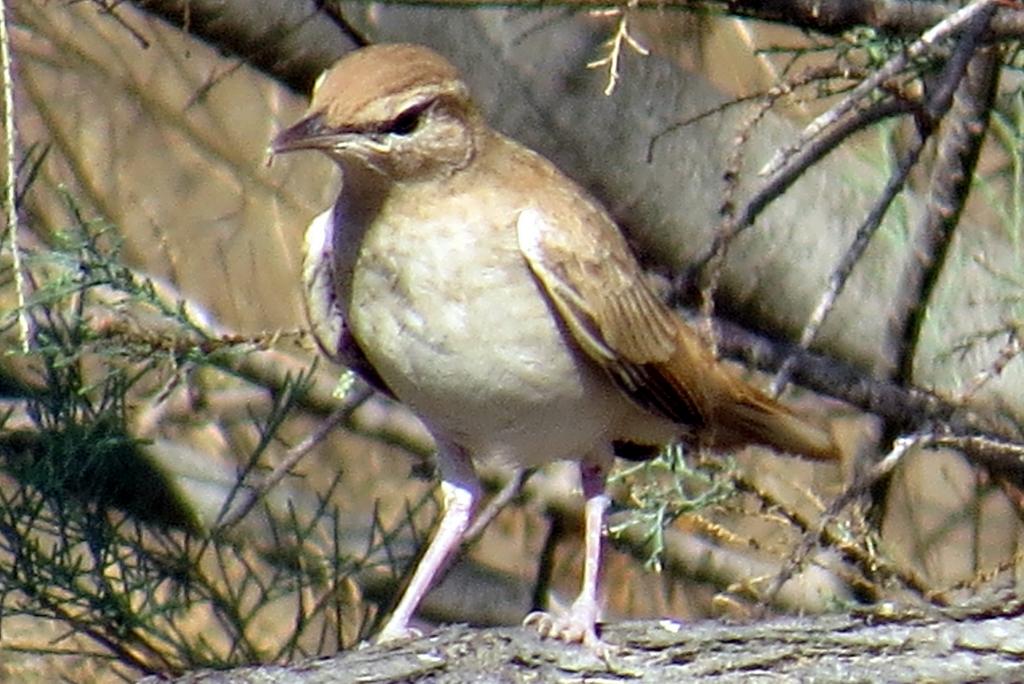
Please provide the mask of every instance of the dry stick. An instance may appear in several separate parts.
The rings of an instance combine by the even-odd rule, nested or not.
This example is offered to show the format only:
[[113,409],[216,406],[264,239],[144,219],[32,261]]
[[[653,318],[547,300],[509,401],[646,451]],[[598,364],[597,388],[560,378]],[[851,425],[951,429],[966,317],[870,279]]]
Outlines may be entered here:
[[[961,210],[969,183],[960,175],[973,168],[999,71],[998,50],[992,47],[976,49],[994,9],[991,5],[983,12],[976,15],[944,72],[939,91],[929,100],[926,124],[931,124],[954,105],[953,116],[944,121],[943,149],[953,153],[940,158],[941,162],[933,175],[934,186],[928,221],[930,227],[937,223],[951,233]],[[859,478],[834,502],[813,535],[807,535],[785,571],[776,580],[771,596],[786,582],[821,537],[825,528],[845,507],[888,473],[911,446],[919,444],[938,445],[934,434],[897,442],[889,456],[871,470],[865,478]],[[989,438],[956,437],[960,447],[972,454],[976,463],[987,454],[981,447],[999,443]],[[997,461],[1000,468],[1011,471],[1014,461],[1020,467],[1019,446],[1008,460],[1006,449],[996,452],[1003,457]],[[983,444],[968,443],[973,440],[985,439]],[[1023,469],[1018,468],[1013,475],[1019,478]],[[924,135],[923,131],[917,146],[923,145]],[[916,158],[921,149],[911,152]],[[923,587],[914,586],[922,594]],[[945,255],[946,243],[941,246]]]
[[[919,121],[918,135],[911,147],[906,153],[895,177],[891,178],[874,209],[859,229],[853,243],[831,275],[827,287],[802,332],[798,346],[805,349],[810,346],[835,304],[856,264],[858,263],[896,194],[901,190],[911,169],[915,165],[935,123],[943,118],[949,110],[954,96],[974,55],[980,40],[994,12],[994,5],[977,14],[966,28],[963,37],[938,80],[939,86],[925,103],[924,121]],[[795,360],[792,356],[785,362],[773,381],[772,391],[777,397],[788,384],[790,371]]]
[[784,97],[792,96],[797,89],[822,81],[837,79],[852,80],[865,78],[868,72],[864,67],[842,64],[809,67],[797,76],[775,84],[765,92],[743,96],[739,96],[670,124],[651,137],[647,148],[646,163],[652,164],[655,149],[664,137],[713,116],[721,114],[737,106],[751,102],[757,103],[757,110],[745,125],[746,129],[753,126]]
[[[948,16],[958,3],[933,1],[927,2],[907,2],[898,0],[782,0],[771,2],[760,0],[733,0],[710,3],[695,3],[691,0],[645,0],[642,6],[655,5],[660,11],[690,4],[721,5],[730,15],[785,23],[791,26],[833,35],[854,29],[872,27],[888,34],[917,35]],[[1013,37],[1020,34],[1024,21],[1019,0],[996,0],[996,4],[1003,7],[993,27],[1001,38]],[[576,4],[589,0],[577,0]],[[460,0],[446,0],[453,3]]]
[[[865,473],[857,476],[853,482],[838,496],[821,516],[815,528],[804,535],[802,540],[775,578],[763,601],[765,606],[773,602],[784,584],[791,579],[817,544],[827,538],[827,528],[848,505],[865,494],[878,482],[889,475],[910,449],[916,446],[928,446],[933,438],[926,434],[917,434],[896,439],[893,448],[884,458]],[[923,595],[927,595],[927,587],[913,575],[903,573],[902,580]]]
[[972,399],[981,388],[1000,375],[1010,363],[1024,352],[1024,341],[1021,337],[1021,330],[1019,325],[1015,325],[1005,332],[1008,338],[998,351],[991,363],[976,374],[970,381],[967,387],[960,394],[960,400],[964,403]]
[[[790,573],[781,582],[772,584],[770,590],[761,600],[777,604],[780,588],[804,562],[805,556],[812,551],[815,543],[820,543],[837,552],[848,565],[836,573],[847,585],[856,587],[861,594],[869,592],[876,597],[882,597],[884,584],[876,581],[872,577],[893,578],[923,593],[927,590],[927,585],[913,570],[901,567],[889,559],[876,555],[873,549],[860,538],[855,537],[850,525],[830,525],[847,505],[892,471],[898,459],[910,446],[904,446],[896,458],[886,461],[884,465],[874,467],[862,483],[853,485],[840,494],[841,504],[832,503],[813,520],[803,515],[770,492],[759,486],[756,480],[742,473],[735,482],[739,488],[756,496],[763,504],[776,510],[801,534],[801,543],[784,561],[779,572],[774,575],[776,581],[781,573]],[[799,561],[793,562],[794,554],[804,553]]]
[[16,169],[17,133],[15,122],[13,70],[7,16],[7,2],[0,2],[0,69],[3,79],[3,89],[4,150],[6,158],[4,166],[5,183],[4,192],[7,236],[11,246],[12,266],[18,312],[17,318],[22,353],[30,353],[32,330],[27,304],[27,287],[18,228],[17,176]]
[[623,47],[627,46],[641,56],[649,56],[649,50],[638,41],[631,33],[628,26],[628,8],[636,7],[636,0],[628,0],[627,8],[620,7],[592,11],[595,16],[618,16],[617,26],[614,35],[603,45],[609,50],[605,56],[587,63],[587,68],[592,69],[607,67],[608,75],[606,86],[603,92],[606,96],[610,96],[614,91],[620,79],[620,65]]
[[850,94],[834,107],[818,117],[807,126],[794,144],[778,152],[768,164],[764,171],[765,176],[777,173],[788,158],[840,120],[886,81],[902,71],[915,59],[927,53],[940,40],[950,35],[980,15],[987,14],[986,23],[994,10],[998,0],[977,0],[943,20],[924,33],[901,53],[891,58],[888,62],[873,73],[871,77],[860,83]]
[[[831,274],[826,289],[804,328],[799,343],[800,348],[807,349],[813,341],[848,281],[849,277],[880,225],[892,202],[902,190],[911,171],[918,161],[927,139],[924,135],[918,135],[901,160],[895,173],[891,175],[875,205],[857,231],[853,242]],[[788,383],[796,357],[791,355],[784,361],[771,386],[772,394],[779,396]]]
[[992,436],[980,435],[938,434],[930,437],[929,446],[949,448],[971,454],[973,463],[986,467],[997,477],[1004,477],[1018,483],[1024,482],[1024,444]]
[[961,27],[983,10],[994,7],[996,0],[981,0],[951,15],[934,26],[904,51],[855,87],[838,105],[819,117],[804,130],[797,142],[776,154],[761,173],[771,179],[733,223],[717,234],[708,250],[694,262],[688,270],[692,273],[701,268],[719,252],[723,246],[751,226],[754,220],[767,204],[790,185],[802,170],[822,156],[835,145],[824,147],[825,140],[838,140],[842,137],[830,136],[829,131],[849,123],[849,115],[869,95],[905,68],[911,60],[927,52],[937,41]]
[[989,46],[978,51],[968,66],[966,75],[953,97],[953,115],[943,122],[943,133],[936,157],[936,166],[932,174],[927,209],[904,276],[901,291],[912,293],[907,310],[898,312],[896,318],[901,347],[897,379],[908,384],[913,377],[913,364],[928,306],[945,263],[970,186],[980,147],[988,125],[989,113],[996,90],[1000,71],[1000,53],[997,47]]
[[714,353],[718,354],[717,343],[713,334],[714,300],[726,261],[729,242],[727,235],[735,226],[735,199],[739,191],[742,162],[746,145],[756,126],[767,114],[788,88],[782,87],[772,89],[739,129],[726,160],[723,176],[725,186],[719,212],[723,219],[717,226],[713,242],[718,247],[711,252],[711,263],[704,282],[700,289],[702,322],[702,334]]
[[[755,128],[775,105],[780,98],[792,92],[796,87],[808,84],[813,77],[814,69],[800,79],[775,86],[768,91],[744,124],[740,126],[733,142],[732,149],[725,162],[723,178],[725,184],[722,201],[719,212],[723,219],[717,227],[707,259],[710,263],[710,269],[700,290],[702,322],[702,334],[717,356],[717,342],[713,334],[714,300],[726,261],[730,235],[736,233],[736,198],[740,189],[741,169],[746,146]],[[695,264],[688,269],[679,271],[685,275],[677,284],[677,289],[689,280],[687,272],[694,273]],[[705,261],[698,259],[699,268],[704,269]],[[750,212],[744,212],[744,221]]]
[[226,506],[222,511],[222,515],[215,527],[222,530],[235,524],[248,514],[262,499],[270,489],[281,481],[309,451],[326,438],[332,430],[348,421],[354,411],[373,395],[373,390],[365,385],[342,405],[337,408],[308,436],[293,448],[289,449],[284,458],[259,484],[246,492],[245,497],[232,512]]
[[913,106],[905,100],[886,100],[870,106],[854,117],[848,117],[810,144],[804,147],[787,160],[786,164],[775,174],[768,178],[747,202],[731,224],[719,231],[705,252],[687,267],[687,275],[682,278],[681,282],[692,282],[692,274],[700,270],[722,250],[723,246],[752,225],[761,212],[773,201],[780,196],[810,167],[834,149],[844,140],[853,134],[887,118],[913,111]]
[[465,533],[460,543],[461,551],[474,543],[496,517],[503,510],[521,493],[528,478],[534,473],[536,469],[526,469],[518,466],[512,474],[508,481],[504,483],[500,491],[492,497],[485,507],[478,513]]
[[[837,146],[841,140],[878,118],[899,113],[898,105],[895,111],[887,112],[893,106],[890,101],[859,118],[852,118],[825,140],[809,147],[806,154],[767,183],[745,206],[740,219],[736,218],[735,199],[740,189],[739,181],[745,147],[756,126],[781,98],[791,94],[797,89],[819,80],[841,77],[850,78],[851,71],[833,65],[809,69],[796,78],[776,85],[760,96],[758,106],[739,129],[726,162],[723,177],[725,187],[719,212],[723,218],[716,230],[710,249],[686,268],[680,270],[680,277],[676,279],[671,297],[673,303],[681,303],[683,292],[697,270],[705,270],[710,261],[710,269],[700,289],[704,339],[717,351],[717,341],[713,333],[714,298],[726,258],[726,250],[732,236],[751,223],[766,205],[781,194],[805,169]],[[661,137],[750,98],[742,98],[724,104],[673,124],[653,137],[648,148],[648,163],[652,159],[654,147]]]

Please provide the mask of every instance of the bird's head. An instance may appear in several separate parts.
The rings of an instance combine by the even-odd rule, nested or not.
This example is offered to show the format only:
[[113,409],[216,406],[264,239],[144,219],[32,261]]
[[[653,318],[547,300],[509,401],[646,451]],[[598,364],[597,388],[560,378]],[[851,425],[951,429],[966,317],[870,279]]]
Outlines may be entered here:
[[309,109],[302,119],[276,136],[271,145],[271,154],[310,149],[321,151],[343,166],[359,163],[395,180],[412,180],[450,174],[466,166],[472,158],[485,127],[455,67],[437,53],[422,46],[403,44],[386,44],[367,47],[349,53],[323,74],[316,83]]

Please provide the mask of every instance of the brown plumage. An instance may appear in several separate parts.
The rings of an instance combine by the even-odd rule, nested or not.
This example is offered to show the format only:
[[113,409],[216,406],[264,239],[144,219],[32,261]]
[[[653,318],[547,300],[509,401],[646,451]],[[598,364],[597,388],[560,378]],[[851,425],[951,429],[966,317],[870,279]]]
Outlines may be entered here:
[[586,505],[586,547],[583,587],[565,615],[537,614],[528,618],[542,633],[603,648],[595,630],[600,534],[605,507],[604,479],[615,451],[636,458],[647,454],[642,445],[660,445],[681,437],[720,447],[757,443],[820,460],[837,453],[827,430],[768,397],[717,360],[699,336],[654,295],[620,231],[598,203],[545,159],[487,127],[453,66],[433,51],[413,45],[381,45],[348,54],[319,81],[307,116],[274,138],[274,153],[314,148],[336,161],[344,178],[336,204],[314,221],[307,230],[305,279],[313,330],[328,356],[361,370],[373,383],[417,411],[436,438],[445,509],[437,531],[379,640],[406,636],[416,606],[464,532],[480,492],[473,460],[494,457],[529,466],[561,459],[579,460]]
[[702,444],[722,448],[733,448],[753,443],[818,460],[830,460],[839,456],[831,436],[820,423],[799,416],[738,376],[736,371],[718,361],[696,331],[665,306],[651,290],[620,232],[603,212],[588,212],[584,205],[577,221],[563,222],[559,231],[550,230],[538,213],[523,212],[518,221],[520,246],[534,274],[538,277],[579,347],[606,370],[618,387],[639,405],[674,422],[688,426]]

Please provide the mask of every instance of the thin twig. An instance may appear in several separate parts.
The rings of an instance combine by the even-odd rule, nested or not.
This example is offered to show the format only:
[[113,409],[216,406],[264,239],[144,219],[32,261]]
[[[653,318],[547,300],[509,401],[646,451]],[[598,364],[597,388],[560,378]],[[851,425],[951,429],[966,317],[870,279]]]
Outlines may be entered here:
[[853,134],[885,119],[912,112],[914,105],[906,100],[885,100],[843,120],[812,143],[805,146],[792,156],[778,172],[766,179],[736,215],[735,219],[717,232],[707,250],[687,267],[685,276],[679,280],[684,283],[691,282],[694,273],[698,272],[721,251],[724,245],[749,228],[770,203],[779,197],[809,168]]
[[966,73],[952,97],[952,115],[945,118],[930,180],[926,211],[917,232],[900,289],[908,297],[893,317],[896,340],[899,345],[898,381],[911,382],[913,378],[913,366],[929,305],[947,259],[964,205],[968,197],[981,145],[988,127],[991,109],[1001,69],[1001,57],[997,47],[989,46],[976,51],[968,65]]
[[972,378],[965,389],[960,393],[959,402],[965,403],[973,399],[976,393],[990,381],[1000,376],[1007,366],[1024,352],[1024,344],[1022,340],[1020,327],[1015,325],[1006,330],[1007,340],[1000,348],[995,359]]
[[887,80],[904,70],[913,60],[925,54],[940,40],[950,35],[965,25],[980,13],[993,10],[998,0],[978,0],[950,15],[925,32],[902,52],[894,56],[868,78],[861,82],[838,104],[818,117],[805,128],[795,143],[779,151],[766,166],[761,175],[770,176],[778,171],[788,158],[839,121]]
[[[821,516],[814,528],[805,533],[802,540],[773,581],[771,587],[765,594],[764,605],[768,605],[773,602],[784,584],[790,580],[804,563],[812,550],[828,537],[828,526],[835,522],[842,511],[849,505],[869,491],[876,483],[887,477],[912,448],[928,446],[933,443],[934,436],[930,433],[919,433],[896,439],[890,452],[867,472],[857,476],[851,484],[838,496]],[[902,573],[902,580],[923,595],[927,594],[927,587],[912,574]]]
[[7,3],[3,2],[0,6],[0,70],[3,74],[4,129],[5,133],[5,200],[7,233],[11,246],[12,262],[18,311],[18,324],[21,346],[24,353],[30,353],[32,335],[30,319],[27,306],[27,289],[18,234],[18,221],[16,159],[16,129],[14,117],[13,80],[13,69],[10,46],[10,37],[7,19]]
[[289,474],[302,458],[318,444],[336,427],[346,422],[355,410],[374,394],[371,388],[363,387],[343,406],[338,407],[323,420],[313,432],[297,445],[288,450],[284,458],[258,485],[247,491],[235,510],[225,512],[216,527],[222,529],[232,526],[243,518],[260,502],[267,492]]
[[342,9],[337,1],[333,0],[313,0],[314,4],[321,13],[329,18],[332,23],[358,47],[364,47],[370,44],[370,40],[345,17]]
[[645,56],[649,55],[649,50],[638,41],[629,31],[627,13],[628,7],[632,7],[636,4],[631,1],[626,8],[619,8],[593,11],[593,15],[602,16],[618,16],[618,21],[614,35],[605,44],[608,48],[608,54],[587,64],[587,68],[608,67],[608,79],[604,92],[606,96],[611,95],[620,79],[620,63],[623,46],[628,46],[641,55]]
[[[858,231],[853,244],[833,271],[826,289],[803,330],[799,344],[801,348],[809,348],[842,292],[849,277],[877,230],[889,206],[904,186],[911,170],[916,163],[937,121],[942,120],[949,112],[969,65],[974,57],[981,38],[995,9],[993,4],[984,10],[974,15],[952,57],[948,62],[939,80],[940,86],[925,102],[923,115],[927,118],[918,126],[917,135],[903,157],[895,175],[891,177],[875,206]],[[774,380],[772,390],[777,395],[785,388],[793,361],[788,358]],[[961,199],[967,195],[963,191]]]
[[[919,134],[902,158],[895,172],[889,179],[870,212],[858,229],[853,242],[830,274],[827,286],[803,329],[799,343],[800,348],[807,349],[814,340],[843,290],[854,268],[861,258],[872,238],[876,233],[891,204],[903,189],[910,173],[918,160],[927,140],[925,134]],[[790,355],[784,362],[773,380],[771,391],[775,396],[780,395],[788,383],[796,357]]]
[[534,471],[533,469],[516,468],[511,477],[504,485],[500,491],[492,497],[485,507],[481,510],[473,521],[461,540],[461,547],[465,548],[473,544],[502,510],[508,506],[521,492],[527,480]]

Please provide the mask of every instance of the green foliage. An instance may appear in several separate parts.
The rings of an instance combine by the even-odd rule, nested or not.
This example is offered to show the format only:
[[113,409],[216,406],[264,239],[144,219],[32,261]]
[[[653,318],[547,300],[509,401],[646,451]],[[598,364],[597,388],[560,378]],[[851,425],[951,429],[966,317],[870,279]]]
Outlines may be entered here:
[[[272,661],[337,650],[342,644],[341,616],[350,611],[347,578],[364,568],[379,547],[367,544],[365,555],[345,555],[339,551],[337,514],[331,499],[337,480],[318,493],[311,510],[260,511],[270,526],[270,540],[260,546],[224,531],[211,534],[178,498],[173,484],[147,454],[148,443],[132,434],[137,405],[151,400],[152,391],[203,369],[216,369],[253,349],[254,340],[215,336],[188,305],[168,301],[155,284],[118,262],[119,240],[111,226],[85,220],[69,197],[70,228],[53,238],[51,250],[33,255],[30,264],[36,289],[29,303],[32,335],[30,354],[8,351],[5,358],[24,370],[19,424],[10,409],[0,430],[0,628],[16,616],[57,622],[64,631],[65,654],[85,653],[126,666],[125,676]],[[276,390],[265,416],[252,416],[259,436],[223,505],[230,507],[267,448],[280,439],[279,432],[303,396],[308,378],[300,375]],[[12,316],[3,326],[7,337],[16,334]]]
[[701,511],[720,504],[737,495],[732,473],[734,465],[730,459],[717,459],[695,465],[689,463],[686,457],[687,448],[679,444],[673,444],[665,449],[657,458],[618,471],[609,484],[627,483],[634,507],[624,523],[610,526],[609,532],[613,538],[623,536],[629,528],[636,527],[642,530],[648,552],[645,567],[660,573],[665,549],[664,533],[677,519],[686,514]]

